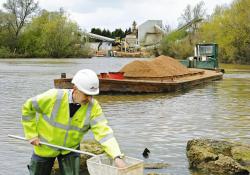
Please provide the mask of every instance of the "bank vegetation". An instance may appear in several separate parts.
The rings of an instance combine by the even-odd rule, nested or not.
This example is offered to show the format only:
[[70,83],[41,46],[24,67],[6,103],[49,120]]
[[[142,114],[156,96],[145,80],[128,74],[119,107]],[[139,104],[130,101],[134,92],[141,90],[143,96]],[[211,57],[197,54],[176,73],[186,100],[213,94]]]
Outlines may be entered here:
[[[70,19],[68,14],[62,9],[52,12],[39,8],[38,1],[32,0],[8,0],[3,4],[4,10],[0,10],[0,58],[21,57],[35,57],[44,58],[53,57],[57,58],[70,57],[91,57],[90,49],[87,44],[82,31],[78,24]],[[183,59],[193,55],[193,48],[196,43],[217,43],[219,46],[219,61],[225,63],[250,64],[250,0],[235,0],[229,5],[217,6],[211,15],[206,15],[205,3],[202,1],[194,6],[188,5],[179,18],[181,26],[195,19],[203,19],[202,22],[194,23],[188,28],[181,30],[171,30],[163,39],[157,52],[176,58]],[[115,38],[121,38],[132,31],[129,27],[124,33],[120,28],[112,32],[108,30],[102,30],[98,28],[92,28],[91,32],[105,36]]]
[[196,43],[217,43],[219,46],[219,61],[225,63],[250,64],[250,0],[235,0],[228,6],[223,5],[221,6],[217,6],[211,16],[206,15],[203,2],[202,1],[192,8],[189,4],[186,8],[180,19],[182,23],[181,24],[189,22],[193,19],[197,18],[198,19],[202,18],[204,20],[200,23],[195,23],[187,30],[172,31],[163,39],[160,47],[160,51],[164,54],[177,58],[182,59],[186,58],[194,54],[193,48]]
[[63,9],[57,11],[51,12],[39,9],[38,3],[33,0],[7,0],[7,2],[3,4],[5,11],[0,11],[0,57],[4,58],[17,57],[54,57],[58,58],[67,57],[89,57],[89,48],[83,44],[86,42],[82,36],[82,32],[78,24],[69,19],[69,17]]

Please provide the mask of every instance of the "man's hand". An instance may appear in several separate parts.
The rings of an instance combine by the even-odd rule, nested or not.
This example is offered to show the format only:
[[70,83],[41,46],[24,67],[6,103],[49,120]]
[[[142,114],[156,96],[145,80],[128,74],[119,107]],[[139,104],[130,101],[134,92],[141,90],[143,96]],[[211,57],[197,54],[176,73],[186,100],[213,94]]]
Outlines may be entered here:
[[120,158],[115,158],[114,163],[115,161],[115,165],[119,168],[125,168],[126,167],[126,163]]
[[34,145],[35,146],[39,146],[40,145],[40,141],[39,138],[35,137],[37,138],[34,138],[29,140],[30,144]]

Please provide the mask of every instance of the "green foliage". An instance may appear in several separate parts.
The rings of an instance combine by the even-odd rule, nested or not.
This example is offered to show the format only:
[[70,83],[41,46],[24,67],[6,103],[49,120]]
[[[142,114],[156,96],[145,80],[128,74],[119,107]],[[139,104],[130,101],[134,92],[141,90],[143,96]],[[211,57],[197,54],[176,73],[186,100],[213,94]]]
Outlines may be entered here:
[[91,30],[91,34],[92,33],[99,35],[102,35],[102,30],[99,28],[92,28]]
[[161,44],[160,49],[162,53],[162,54],[170,56],[177,59],[184,59],[192,55],[193,55],[193,46],[191,45],[190,44],[188,39],[182,39],[184,40],[173,41],[167,42],[169,41],[163,40]]
[[5,22],[7,22],[8,30],[8,35],[11,39],[11,41],[9,43],[9,47],[15,52],[17,48],[17,45],[19,40],[19,36],[22,29],[25,25],[30,16],[37,11],[38,7],[38,2],[36,2],[33,0],[7,0],[7,2],[3,4],[3,6],[8,13],[5,16]]
[[184,38],[188,35],[188,32],[184,31],[186,30],[183,30],[179,31],[175,31],[166,36],[164,39],[165,42],[174,42],[180,40]]
[[34,0],[9,0],[3,5],[8,12],[2,12],[0,9],[0,57],[89,57],[90,52],[88,47],[85,46],[85,42],[82,40],[81,33],[82,33],[77,24],[69,20],[69,19],[63,10],[61,9],[57,12],[49,12],[45,10],[42,11],[38,14],[33,19],[29,18],[31,14],[35,12],[38,7],[38,3],[34,2]]
[[191,5],[187,5],[187,6],[180,18],[180,21],[179,28],[173,31],[168,33],[163,39],[160,46],[160,49],[163,54],[171,56],[175,58],[181,59],[185,59],[190,56],[193,55],[193,45],[195,44],[195,40],[196,38],[194,34],[197,30],[198,26],[198,24],[205,15],[204,3],[205,2],[201,1],[192,8]]
[[14,34],[12,30],[11,29],[11,25],[8,20],[10,17],[11,19],[11,15],[7,13],[0,11],[0,47],[11,47],[13,44],[13,38]]
[[60,57],[85,56],[86,51],[82,47],[84,43],[81,40],[81,32],[77,24],[73,22],[68,19],[64,12],[60,11],[61,12],[50,12],[43,10],[40,15],[33,19],[31,23],[26,27],[22,35],[21,40],[19,43],[19,47],[22,53],[24,53],[34,57]]
[[178,30],[172,32],[166,36],[165,36],[161,42],[160,49],[163,54],[166,55],[179,59],[184,59],[191,55],[193,51],[193,50],[188,39],[188,32],[185,30]]
[[214,42],[218,43],[220,48],[219,52],[219,56],[222,62],[231,63],[239,63],[243,64],[246,63],[250,64],[250,10],[249,12],[250,4],[250,0],[235,0],[230,7],[218,7],[213,15],[210,20],[202,25],[199,31],[199,39],[207,42]]
[[91,30],[91,34],[92,33],[99,35],[104,36],[111,38],[115,38],[114,39],[118,37],[120,38],[120,39],[125,37],[126,35],[131,33],[131,28],[129,28],[124,31],[121,28],[117,29],[116,29],[113,31],[112,32],[107,29],[108,30],[104,29],[102,30],[99,28],[92,28]]
[[1,48],[0,46],[0,58],[8,58],[12,57],[11,50],[8,48],[2,46]]
[[[165,37],[161,44],[161,49],[162,53],[181,59],[185,59],[187,54],[189,53],[189,57],[193,55],[193,48],[194,44],[203,42],[208,43],[217,43],[219,46],[219,61],[226,63],[250,64],[250,4],[250,0],[235,0],[231,5],[227,7],[225,6],[217,7],[211,17],[201,24],[199,26],[198,30],[194,33],[190,33],[190,29],[186,34],[183,33],[173,32],[169,35]],[[190,49],[190,51],[187,50]]]

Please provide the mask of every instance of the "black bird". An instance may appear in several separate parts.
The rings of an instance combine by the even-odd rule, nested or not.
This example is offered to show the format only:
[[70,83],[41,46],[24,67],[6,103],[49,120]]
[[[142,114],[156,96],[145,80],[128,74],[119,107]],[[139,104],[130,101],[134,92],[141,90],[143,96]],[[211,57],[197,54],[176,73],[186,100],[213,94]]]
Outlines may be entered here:
[[149,156],[150,150],[147,148],[145,148],[142,154],[144,158],[148,158]]

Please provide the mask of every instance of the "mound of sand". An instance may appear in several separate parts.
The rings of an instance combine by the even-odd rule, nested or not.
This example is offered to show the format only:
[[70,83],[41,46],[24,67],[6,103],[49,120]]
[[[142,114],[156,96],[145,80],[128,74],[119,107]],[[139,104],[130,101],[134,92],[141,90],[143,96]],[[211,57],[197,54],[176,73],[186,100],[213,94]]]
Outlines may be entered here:
[[137,60],[130,63],[124,66],[120,71],[120,72],[124,72],[124,76],[130,78],[136,78],[145,77],[154,78],[167,77],[185,75],[190,74],[190,71],[178,61],[173,58],[166,56],[160,55],[162,56],[157,57],[152,60],[148,61],[141,61]]

